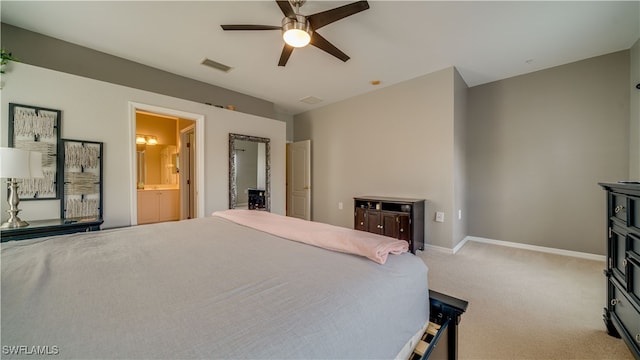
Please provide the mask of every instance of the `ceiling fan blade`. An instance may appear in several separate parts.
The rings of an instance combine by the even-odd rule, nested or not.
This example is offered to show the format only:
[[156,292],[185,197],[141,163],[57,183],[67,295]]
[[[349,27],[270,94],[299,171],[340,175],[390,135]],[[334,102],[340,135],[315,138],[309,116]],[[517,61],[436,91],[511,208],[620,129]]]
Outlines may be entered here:
[[281,26],[259,25],[221,25],[222,29],[225,30],[281,30],[282,28]]
[[278,65],[279,66],[285,66],[290,56],[294,49],[295,48],[286,44],[285,44],[283,49],[281,55]]
[[307,16],[308,22],[309,20],[311,26],[314,31],[324,26],[334,22],[341,19],[365,10],[369,9],[369,5],[366,0],[362,0],[349,4],[329,10],[321,12],[311,15]]
[[311,37],[310,44],[315,46],[320,49],[338,58],[344,62],[345,62],[351,58],[336,47],[316,32],[314,32]]
[[288,0],[280,1],[276,0],[277,3],[281,10],[285,16],[286,17],[293,18],[297,17],[289,1]]

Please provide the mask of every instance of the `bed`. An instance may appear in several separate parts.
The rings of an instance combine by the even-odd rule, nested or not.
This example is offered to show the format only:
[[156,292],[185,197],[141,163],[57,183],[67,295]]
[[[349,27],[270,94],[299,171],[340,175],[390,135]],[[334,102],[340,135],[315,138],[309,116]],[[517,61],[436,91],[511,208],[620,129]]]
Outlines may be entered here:
[[429,322],[427,268],[421,259],[407,252],[389,255],[382,264],[363,256],[331,250],[287,239],[217,216],[204,218],[2,243],[1,317],[3,358],[33,358],[132,359],[144,358],[161,359],[274,359],[365,359],[407,358]]

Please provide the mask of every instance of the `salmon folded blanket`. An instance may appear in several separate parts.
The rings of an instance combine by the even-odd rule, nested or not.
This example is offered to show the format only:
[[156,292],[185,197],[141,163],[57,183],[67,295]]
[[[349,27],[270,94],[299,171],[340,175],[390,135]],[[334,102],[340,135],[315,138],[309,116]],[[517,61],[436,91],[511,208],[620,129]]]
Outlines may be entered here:
[[249,227],[287,239],[300,242],[335,251],[363,256],[380,264],[384,264],[389,254],[400,254],[408,251],[408,242],[366,232],[290,217],[275,214],[263,211],[234,209],[214,212],[213,216],[224,218],[241,225]]

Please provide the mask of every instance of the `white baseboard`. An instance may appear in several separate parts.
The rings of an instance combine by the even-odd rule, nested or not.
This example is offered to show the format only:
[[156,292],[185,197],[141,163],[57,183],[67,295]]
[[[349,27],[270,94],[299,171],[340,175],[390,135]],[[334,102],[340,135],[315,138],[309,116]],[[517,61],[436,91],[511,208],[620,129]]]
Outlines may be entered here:
[[453,249],[453,254],[456,254],[467,242],[471,238],[468,236],[458,243]]
[[426,244],[424,244],[424,251],[433,250],[450,254],[454,254],[453,249],[448,248],[444,247]]
[[490,244],[510,247],[541,252],[587,259],[589,260],[606,261],[606,256],[588,253],[572,251],[560,249],[524,244],[497,240],[471,236],[467,236],[453,251],[453,253],[457,252],[467,241],[473,241]]
[[443,252],[450,254],[456,254],[466,243],[469,239],[469,237],[465,237],[461,242],[452,249],[444,247],[426,244],[424,245],[425,247],[425,251],[428,249]]

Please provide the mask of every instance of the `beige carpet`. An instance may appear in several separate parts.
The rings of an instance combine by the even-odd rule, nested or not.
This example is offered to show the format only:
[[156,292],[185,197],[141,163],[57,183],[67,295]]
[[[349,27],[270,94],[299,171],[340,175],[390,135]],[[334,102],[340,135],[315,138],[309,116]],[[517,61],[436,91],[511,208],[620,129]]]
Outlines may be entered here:
[[606,299],[606,282],[603,274],[604,262],[582,259],[469,241],[456,255],[429,249],[418,254],[429,267],[429,284],[431,289],[469,301],[468,311],[462,316],[459,338],[459,359],[633,359],[632,354],[622,340],[608,336],[602,318],[603,310]]

